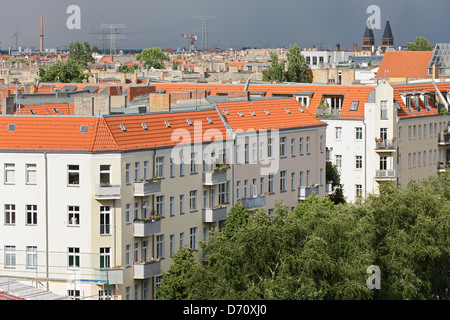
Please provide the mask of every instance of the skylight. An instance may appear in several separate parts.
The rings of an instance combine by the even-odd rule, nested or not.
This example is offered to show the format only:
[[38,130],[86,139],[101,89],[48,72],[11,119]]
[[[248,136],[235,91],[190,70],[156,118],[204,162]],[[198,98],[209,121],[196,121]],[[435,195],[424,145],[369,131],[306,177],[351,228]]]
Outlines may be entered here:
[[88,129],[88,125],[81,125],[80,128],[80,133],[87,133]]
[[126,129],[124,125],[122,124],[120,124],[120,128],[121,128],[123,132],[126,132]]
[[8,124],[8,132],[14,132],[15,130],[15,126],[17,125],[13,124]]
[[208,122],[211,124],[213,124],[213,122],[211,118],[209,117],[207,117]]
[[148,130],[148,128],[146,124],[147,123],[142,122],[141,125],[142,126],[144,130]]
[[252,116],[256,116],[254,112],[252,110],[248,111],[250,112]]
[[298,109],[303,113],[304,113],[304,110],[299,107]]
[[30,109],[29,111],[31,114],[35,114],[34,110]]
[[52,108],[55,113],[59,113],[58,109],[56,108]]
[[238,111],[238,114],[242,117],[243,117],[245,116],[241,113],[243,112]]
[[291,113],[289,109],[287,108],[285,108],[285,110],[289,115]]
[[350,111],[357,111],[359,105],[359,101],[352,101],[350,109]]
[[223,112],[227,115],[229,115],[228,111],[225,109],[223,109]]
[[169,121],[166,120],[164,121],[166,126],[169,128],[171,128],[171,126],[169,122]]
[[188,118],[186,119],[189,125],[192,126],[193,124],[190,118]]
[[270,115],[270,112],[269,111],[265,109],[266,110],[264,110],[267,115]]

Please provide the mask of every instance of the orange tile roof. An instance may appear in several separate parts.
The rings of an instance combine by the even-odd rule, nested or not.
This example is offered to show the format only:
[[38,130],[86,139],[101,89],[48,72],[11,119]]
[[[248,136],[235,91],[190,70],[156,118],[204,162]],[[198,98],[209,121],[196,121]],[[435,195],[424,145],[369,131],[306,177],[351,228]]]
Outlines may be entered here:
[[384,55],[378,70],[376,78],[380,79],[385,78],[397,78],[420,79],[428,77],[428,66],[432,57],[433,51],[387,51]]
[[14,114],[21,115],[28,115],[32,114],[39,115],[66,115],[73,114],[74,108],[74,103],[68,104],[51,104],[35,105],[16,107]]
[[[307,111],[294,99],[278,99],[274,100],[242,101],[220,103],[216,103],[225,119],[235,131],[242,130],[245,132],[249,130],[253,130],[257,131],[264,130],[281,129],[325,125],[326,123],[318,119],[313,115]],[[269,111],[267,114],[265,110]],[[304,112],[299,109],[300,107]]]

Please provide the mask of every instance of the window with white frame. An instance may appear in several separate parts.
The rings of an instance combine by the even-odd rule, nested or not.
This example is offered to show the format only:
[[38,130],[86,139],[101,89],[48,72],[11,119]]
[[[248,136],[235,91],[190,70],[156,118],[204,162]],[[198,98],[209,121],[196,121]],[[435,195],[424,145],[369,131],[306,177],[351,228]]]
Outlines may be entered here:
[[175,235],[173,234],[172,233],[169,237],[169,256],[171,257],[175,252]]
[[306,175],[306,186],[309,187],[311,186],[311,177],[310,170],[307,170]]
[[335,139],[337,140],[341,140],[342,138],[342,127],[335,127]]
[[192,227],[194,228],[190,228],[190,249],[193,250],[198,250],[198,227]]
[[125,166],[125,180],[126,184],[131,184],[131,163],[127,163]]
[[156,256],[159,258],[165,258],[164,240],[164,235],[157,235],[156,238]]
[[14,184],[15,182],[15,164],[9,163],[5,163],[4,166],[4,176],[5,184]]
[[190,173],[193,174],[194,174],[198,172],[197,157],[197,153],[191,153],[191,158],[190,169]]
[[134,179],[135,181],[139,181],[140,179],[140,162],[135,162],[134,167]]
[[68,165],[68,185],[72,186],[76,186],[80,184],[80,170],[79,165]]
[[299,140],[299,155],[303,155],[304,152],[303,147],[303,137],[300,137]]
[[190,192],[190,196],[189,203],[190,211],[196,211],[197,209],[197,190],[191,190]]
[[[224,204],[229,203],[229,183],[227,180],[227,182],[219,184],[219,189],[218,193],[219,197],[219,202],[220,204]],[[213,207],[213,203],[212,202],[211,207]]]
[[274,174],[269,174],[268,177],[268,192],[269,194],[274,193]]
[[280,137],[280,148],[279,153],[280,151],[280,157],[285,157],[287,156],[286,143],[286,137]]
[[109,206],[100,206],[100,235],[110,235],[111,233],[111,207]]
[[27,246],[26,249],[26,267],[29,268],[33,268],[33,269],[37,268],[37,254],[38,254],[36,246]]
[[4,263],[5,268],[14,268],[16,265],[16,248],[17,247],[8,245],[4,247],[5,253],[5,265]]
[[184,195],[180,195],[179,198],[179,203],[180,209],[179,207],[180,214],[184,214],[185,212],[185,197]]
[[157,215],[161,215],[163,218],[165,215],[165,209],[164,200],[164,196],[156,196],[156,203],[155,201],[156,213]]
[[135,242],[134,245],[134,255],[133,253],[134,258],[134,262],[139,262],[140,260],[140,244],[139,242]]
[[361,197],[362,195],[362,185],[360,184],[356,184],[355,187],[355,191],[356,191],[355,193],[356,197]]
[[149,179],[150,174],[149,171],[149,161],[145,160],[147,161],[143,161],[143,179]]
[[335,157],[335,166],[338,168],[342,168],[342,155],[340,155],[336,154]]
[[360,155],[356,155],[355,158],[355,168],[358,169],[362,169],[362,156]]
[[385,156],[380,156],[380,161],[379,166],[380,170],[387,170],[387,157]]
[[185,175],[185,168],[184,157],[182,156],[180,156],[180,177]]
[[127,223],[131,223],[131,204],[129,203],[125,205],[125,222]]
[[184,247],[185,243],[185,234],[184,232],[180,232],[180,236],[179,247],[182,248]]
[[131,244],[130,246],[129,244],[125,246],[125,263],[128,268],[129,265],[130,267],[132,263],[131,256]]
[[26,224],[29,225],[37,225],[37,205],[26,205]]
[[269,158],[272,157],[273,157],[273,138],[268,138],[268,142],[267,155]]
[[291,190],[294,190],[295,188],[295,172],[291,172]]
[[100,184],[105,185],[109,185],[111,182],[111,165],[100,165]]
[[134,219],[140,219],[140,204],[139,202],[135,202],[134,207]]
[[291,148],[291,156],[295,156],[296,155],[295,152],[295,146],[296,142],[295,138],[292,138],[291,141],[291,146],[290,144]]
[[171,178],[174,177],[175,177],[175,166],[174,159],[172,158],[170,158],[169,169],[170,172],[169,173]]
[[388,110],[387,101],[384,101],[384,100],[380,102],[380,118],[383,119],[387,119],[388,117],[388,113],[387,115]]
[[69,247],[68,250],[68,268],[71,269],[76,269],[80,268],[80,249],[77,247]]
[[5,210],[4,208],[5,217],[4,215],[5,220],[5,224],[11,225],[15,224],[16,213],[16,209],[15,204],[5,204],[4,206]]
[[100,268],[110,268],[111,266],[110,262],[111,260],[111,248],[109,247],[100,247]]
[[37,168],[36,164],[26,164],[26,184],[36,184],[37,182],[37,172],[36,168]]
[[309,154],[310,154],[311,150],[310,138],[309,135],[306,139],[306,153]]
[[169,212],[170,216],[174,216],[175,214],[175,197],[173,196],[172,195],[169,199]]
[[165,177],[164,172],[164,156],[157,156],[155,160],[155,176],[159,178],[163,178]]
[[285,170],[281,171],[280,172],[280,192],[283,192],[287,190],[286,181],[286,177],[287,171]]
[[355,130],[355,139],[357,140],[361,140],[363,139],[363,135],[361,134],[363,134],[362,127],[356,127]]

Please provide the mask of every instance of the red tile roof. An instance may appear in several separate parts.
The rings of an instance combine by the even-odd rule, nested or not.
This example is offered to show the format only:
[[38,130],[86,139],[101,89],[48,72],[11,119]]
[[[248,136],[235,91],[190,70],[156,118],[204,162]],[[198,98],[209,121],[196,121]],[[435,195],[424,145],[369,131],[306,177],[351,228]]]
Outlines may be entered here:
[[428,66],[432,57],[433,51],[386,51],[382,60],[377,73],[376,78],[380,79],[385,78],[398,78],[419,79],[428,78]]

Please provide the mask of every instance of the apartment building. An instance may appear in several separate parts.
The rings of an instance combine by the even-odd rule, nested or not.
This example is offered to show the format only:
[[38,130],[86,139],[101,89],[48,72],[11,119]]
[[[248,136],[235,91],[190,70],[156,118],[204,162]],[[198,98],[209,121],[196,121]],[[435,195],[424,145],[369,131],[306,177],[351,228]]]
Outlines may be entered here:
[[[294,99],[280,99],[255,105],[258,133],[265,129],[271,134],[278,129],[280,139],[258,137],[258,142],[274,152],[270,162],[278,165],[261,181],[260,165],[248,163],[234,164],[237,155],[240,124],[226,114],[222,109],[238,114],[240,107],[219,104],[215,107],[192,111],[167,110],[143,114],[94,116],[42,115],[2,115],[0,127],[0,222],[0,272],[2,276],[15,277],[35,286],[42,286],[58,294],[81,299],[152,299],[162,274],[172,263],[171,257],[180,247],[187,246],[196,252],[199,260],[199,241],[206,239],[211,228],[222,227],[231,206],[239,200],[244,202],[245,198],[236,196],[237,178],[242,177],[242,189],[247,179],[249,202],[253,200],[250,196],[250,184],[255,185],[253,179],[258,179],[258,193],[268,193],[266,202],[250,205],[249,209],[261,207],[271,210],[278,199],[293,207],[306,196],[300,196],[299,187],[311,187],[324,197],[325,137],[325,124],[306,112]],[[299,143],[303,143],[305,155],[289,154],[283,155],[292,140],[296,140],[290,149],[298,152]],[[261,117],[265,109],[271,113],[271,127],[263,128],[268,119]],[[298,182],[300,172],[304,172],[304,182]],[[251,122],[241,128],[247,132]],[[322,142],[320,151],[315,145],[318,141]],[[252,103],[245,101],[247,111]],[[270,181],[270,173],[277,181]],[[286,191],[277,184],[285,184]],[[278,160],[276,151],[281,151]]]

